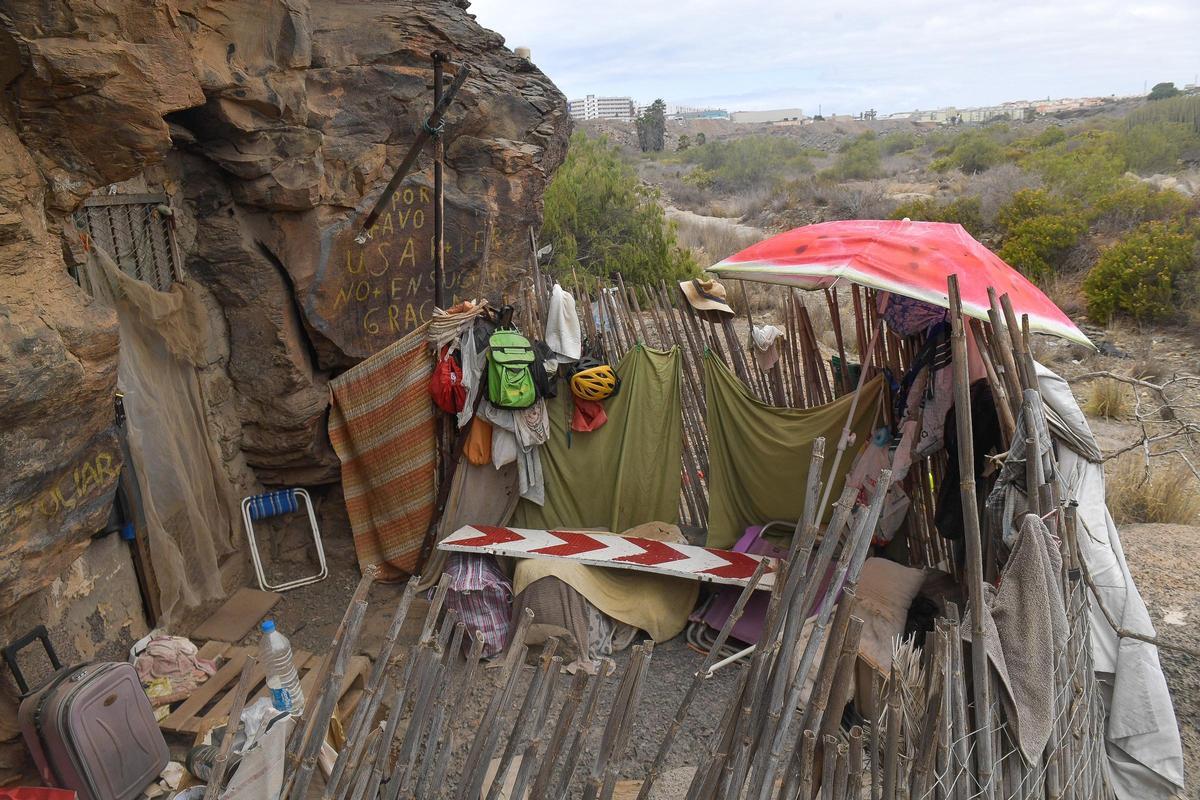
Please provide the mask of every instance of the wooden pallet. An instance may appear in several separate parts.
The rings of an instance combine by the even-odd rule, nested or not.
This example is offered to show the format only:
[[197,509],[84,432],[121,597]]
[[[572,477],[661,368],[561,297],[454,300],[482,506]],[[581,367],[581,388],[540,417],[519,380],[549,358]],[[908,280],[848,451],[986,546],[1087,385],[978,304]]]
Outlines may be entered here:
[[[247,657],[255,652],[255,648],[237,646],[225,642],[209,641],[200,648],[198,656],[219,661],[218,671],[159,723],[164,732],[194,735],[220,724],[227,718],[233,701],[233,691]],[[339,716],[346,718],[353,710],[361,696],[371,664],[366,656],[354,656],[350,662],[339,693]],[[324,657],[296,649],[294,658],[306,701],[311,701],[315,689],[314,685]],[[262,697],[269,696],[261,666],[256,664],[253,674],[253,682],[247,705]]]

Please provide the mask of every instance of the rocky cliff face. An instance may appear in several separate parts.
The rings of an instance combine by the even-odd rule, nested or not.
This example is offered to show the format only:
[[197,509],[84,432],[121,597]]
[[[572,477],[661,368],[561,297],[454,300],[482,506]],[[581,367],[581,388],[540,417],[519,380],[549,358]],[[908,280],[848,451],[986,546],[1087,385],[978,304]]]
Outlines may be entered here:
[[432,105],[431,51],[438,50],[474,68],[446,119],[447,284],[459,297],[496,284],[529,262],[528,228],[538,224],[545,180],[563,158],[569,126],[564,98],[540,70],[504,48],[501,37],[478,26],[461,2],[376,2],[277,0],[57,0],[45,3],[7,3],[0,21],[0,80],[6,87],[0,114],[0,463],[0,610],[39,589],[77,557],[106,516],[121,461],[112,426],[118,340],[113,313],[94,304],[67,271],[80,245],[67,221],[84,199],[103,187],[167,192],[186,279],[194,283],[210,311],[209,365],[201,371],[211,428],[238,486],[332,484],[338,468],[325,433],[328,378],[411,330],[432,311],[431,164],[425,155],[363,247],[352,242],[357,217],[375,201]]

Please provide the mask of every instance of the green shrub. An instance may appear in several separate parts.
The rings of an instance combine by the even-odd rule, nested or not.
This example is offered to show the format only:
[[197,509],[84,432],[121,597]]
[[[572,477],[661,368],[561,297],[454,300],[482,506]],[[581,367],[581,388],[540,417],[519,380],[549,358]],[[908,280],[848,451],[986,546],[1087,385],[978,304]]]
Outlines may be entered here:
[[1044,189],[1027,189],[1017,190],[1008,202],[996,212],[996,223],[1002,232],[1008,232],[1026,220],[1043,215],[1058,215],[1070,213],[1067,202]]
[[1022,219],[1011,226],[998,254],[1006,262],[1034,280],[1043,281],[1051,277],[1061,266],[1067,254],[1076,245],[1087,226],[1081,215],[1069,213],[1056,214],[1046,213]]
[[1162,190],[1137,179],[1125,179],[1109,192],[1098,199],[1089,212],[1090,219],[1101,228],[1108,231],[1128,230],[1144,222],[1152,220],[1167,220],[1182,217],[1195,209],[1196,203],[1181,193],[1171,190]]
[[966,196],[944,203],[939,203],[931,198],[920,198],[907,201],[897,206],[890,216],[891,219],[905,219],[954,223],[962,225],[968,232],[977,237],[983,232],[984,226],[981,210],[981,199],[976,196]]
[[1100,323],[1107,323],[1115,315],[1124,315],[1140,322],[1162,321],[1174,317],[1182,303],[1185,280],[1196,270],[1196,239],[1176,226],[1153,220],[1142,225],[1122,240],[1105,250],[1084,280],[1083,289],[1089,317]]
[[618,270],[627,281],[637,284],[655,283],[662,279],[683,279],[695,273],[697,268],[692,256],[677,245],[674,226],[667,223],[654,195],[642,187],[632,167],[621,159],[617,148],[603,138],[593,139],[580,132],[572,137],[566,160],[557,170],[544,195],[544,220],[541,239],[554,245],[551,270],[566,279],[574,269],[593,276],[606,278]]
[[837,180],[865,180],[881,176],[882,153],[880,143],[875,133],[869,131],[851,140],[847,140],[840,146],[838,155],[832,167],[824,172],[824,176]]
[[1035,147],[1042,148],[1052,146],[1067,139],[1067,135],[1063,128],[1058,126],[1053,126],[1044,130],[1036,136],[1032,138],[1032,142]]
[[781,179],[813,171],[808,150],[795,140],[777,136],[765,136],[761,135],[723,141],[698,142],[679,154],[685,161],[698,165],[711,178],[709,186],[726,191],[733,191],[767,185]]
[[955,167],[967,175],[982,172],[1002,162],[1005,157],[1004,149],[996,137],[1006,131],[998,128],[968,130],[958,135],[950,145],[944,145],[936,152],[943,156],[932,163],[931,168],[943,172]]
[[899,153],[911,151],[917,147],[919,143],[918,139],[913,133],[906,131],[894,131],[881,138],[880,145],[885,155],[894,155]]
[[1174,170],[1183,152],[1200,146],[1200,134],[1194,128],[1182,122],[1166,121],[1157,121],[1127,126],[1120,138],[1120,148],[1128,169],[1141,173],[1164,172]]
[[1087,130],[1051,146],[1030,153],[1022,159],[1022,165],[1040,175],[1049,184],[1068,196],[1089,203],[1112,188],[1126,170],[1126,163],[1120,147],[1120,137],[1113,131]]

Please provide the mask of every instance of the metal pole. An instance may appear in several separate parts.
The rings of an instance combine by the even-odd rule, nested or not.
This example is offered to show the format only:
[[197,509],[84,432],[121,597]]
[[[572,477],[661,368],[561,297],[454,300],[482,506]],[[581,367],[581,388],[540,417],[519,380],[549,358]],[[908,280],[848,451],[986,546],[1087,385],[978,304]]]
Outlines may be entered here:
[[471,71],[469,65],[462,64],[453,82],[424,124],[419,128],[413,142],[401,163],[361,225],[355,240],[358,244],[365,244],[370,236],[370,230],[417,159],[422,149],[440,123],[454,97],[465,82]]
[[[443,309],[447,308],[445,300],[444,201],[443,169],[444,161],[444,141],[440,133],[440,122],[433,135],[434,159],[433,167],[434,199],[433,216],[435,249],[434,262],[435,284],[435,306]],[[441,104],[443,93],[443,66],[450,59],[443,51],[434,51],[432,55],[434,80],[433,99],[435,109]]]

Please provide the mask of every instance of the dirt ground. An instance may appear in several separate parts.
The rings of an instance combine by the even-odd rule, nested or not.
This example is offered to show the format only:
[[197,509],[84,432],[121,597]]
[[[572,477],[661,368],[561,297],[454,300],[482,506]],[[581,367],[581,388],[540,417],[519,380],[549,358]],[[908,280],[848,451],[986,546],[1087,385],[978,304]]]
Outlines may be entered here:
[[[1148,607],[1159,638],[1200,650],[1200,527],[1184,525],[1135,524],[1121,527],[1122,541],[1131,572]],[[1159,657],[1168,682],[1182,736],[1189,797],[1200,797],[1200,661],[1190,654],[1160,647]]]

